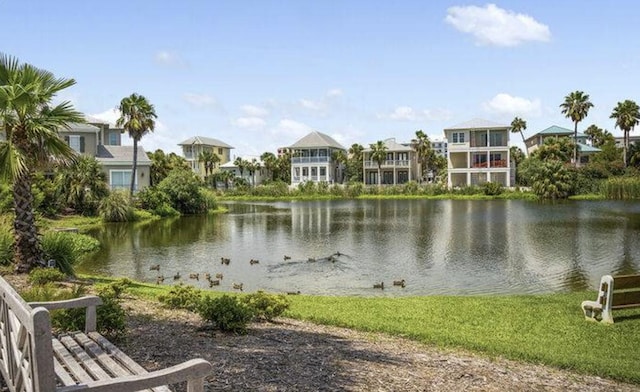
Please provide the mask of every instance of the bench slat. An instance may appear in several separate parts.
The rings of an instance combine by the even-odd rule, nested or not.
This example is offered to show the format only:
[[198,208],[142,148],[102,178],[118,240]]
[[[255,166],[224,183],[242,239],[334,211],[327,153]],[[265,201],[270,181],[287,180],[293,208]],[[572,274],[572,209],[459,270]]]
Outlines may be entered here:
[[77,381],[82,382],[88,382],[93,381],[91,377],[77,361],[74,357],[61,342],[58,341],[58,339],[53,338],[52,342],[54,354],[57,355],[59,360],[64,364],[66,368]]
[[75,333],[74,337],[84,348],[86,350],[91,353],[94,358],[104,367],[117,376],[125,376],[135,374],[125,368],[115,361],[95,342],[83,333]]
[[614,291],[626,289],[630,289],[634,288],[636,289],[640,289],[640,275],[621,275],[619,276],[614,276]]
[[58,338],[61,343],[64,344],[67,349],[84,365],[87,372],[91,375],[93,380],[104,380],[112,378],[100,365],[90,357],[83,347],[82,347],[69,335],[63,335]]
[[620,308],[622,306],[629,307],[636,306],[640,306],[640,291],[624,291],[622,292],[614,291],[612,302],[612,309]]
[[56,357],[54,357],[54,367],[57,379],[63,385],[68,386],[72,385],[76,385],[76,383],[74,379],[70,376],[64,367]]

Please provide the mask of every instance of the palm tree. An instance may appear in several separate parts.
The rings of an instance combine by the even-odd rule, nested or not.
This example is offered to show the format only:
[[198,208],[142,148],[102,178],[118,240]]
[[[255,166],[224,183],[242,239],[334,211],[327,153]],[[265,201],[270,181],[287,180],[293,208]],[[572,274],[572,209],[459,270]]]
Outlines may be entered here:
[[628,153],[628,160],[629,164],[637,168],[640,167],[640,142],[634,142],[629,145]]
[[238,167],[238,168],[240,175],[241,179],[243,176],[244,171],[247,167],[248,162],[244,160],[240,157],[237,157],[233,162],[236,167]]
[[51,107],[51,102],[57,93],[76,84],[74,79],[57,78],[50,72],[39,69],[29,64],[22,64],[15,58],[0,53],[0,126],[6,137],[5,141],[0,142],[0,169],[2,177],[13,184],[15,252],[14,257],[17,273],[26,273],[43,261],[43,256],[33,209],[32,176],[36,170],[41,169],[54,160],[60,163],[74,162],[77,154],[58,136],[58,131],[63,128],[68,128],[70,123],[84,123],[84,117],[67,101]]
[[137,166],[138,142],[145,134],[154,130],[155,126],[155,120],[157,117],[154,107],[144,96],[134,93],[122,99],[118,108],[120,115],[115,125],[122,128],[126,131],[133,140],[133,159],[130,190],[130,197],[132,197],[134,191]]
[[419,172],[420,180],[423,180],[425,177],[425,171],[429,168],[430,164],[431,148],[431,143],[428,137],[422,130],[418,130],[415,134],[416,138],[411,141],[412,146],[416,153],[417,161],[420,167]]
[[560,105],[561,113],[574,122],[574,138],[573,163],[577,168],[577,151],[578,147],[577,140],[577,133],[578,123],[587,117],[589,109],[594,106],[589,100],[589,95],[581,91],[574,91],[565,97],[564,102]]
[[349,180],[358,179],[356,180],[363,183],[363,157],[364,147],[358,143],[354,143],[348,150],[348,165],[350,176]]
[[[344,172],[342,169],[346,167],[347,161],[348,160],[347,153],[343,150],[336,150],[332,152],[332,160],[336,162],[335,171],[335,175],[336,183],[343,183],[344,177]],[[339,177],[339,174],[343,174]]]
[[220,157],[216,154],[209,150],[205,150],[200,153],[197,159],[204,164],[205,172],[205,178],[212,174],[216,164],[220,162]]
[[527,129],[527,122],[523,119],[519,117],[516,117],[512,120],[511,125],[511,132],[514,133],[520,133],[521,136],[524,143],[526,147],[526,142],[524,136],[523,131]]
[[271,181],[275,181],[276,177],[276,173],[278,169],[278,163],[277,158],[273,153],[269,152],[264,152],[260,157],[260,158],[263,162],[266,170],[271,174]]
[[640,120],[640,109],[637,103],[630,100],[626,100],[618,103],[609,118],[615,118],[616,122],[615,126],[623,130],[624,134],[623,149],[623,156],[624,166],[627,167],[627,151],[629,147],[629,132],[633,130],[635,126],[639,124]]
[[371,154],[370,159],[376,162],[378,166],[378,185],[380,186],[382,185],[381,170],[381,165],[386,161],[387,155],[387,148],[383,141],[377,141],[376,143],[370,144]]

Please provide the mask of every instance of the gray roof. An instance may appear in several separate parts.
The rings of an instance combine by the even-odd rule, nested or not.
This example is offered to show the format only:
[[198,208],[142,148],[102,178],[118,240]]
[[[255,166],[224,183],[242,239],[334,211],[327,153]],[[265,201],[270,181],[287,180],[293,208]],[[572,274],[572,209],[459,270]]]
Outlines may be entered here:
[[346,150],[343,146],[330,136],[320,132],[316,131],[312,131],[312,132],[300,139],[292,145],[291,144],[290,148],[298,148],[331,147],[339,149]]
[[[400,144],[396,142],[395,138],[389,138],[383,141],[385,146],[387,147],[387,151],[391,152],[394,151],[394,152],[401,151],[413,151],[413,150],[410,145],[404,144]],[[365,152],[371,152],[371,147],[370,149],[369,147],[364,149]]]
[[[255,159],[260,166],[264,168],[264,163],[259,156],[241,156],[243,157],[239,157],[245,161],[251,162]],[[235,158],[219,166],[221,168],[237,168],[237,164],[236,166],[234,162]]]
[[461,123],[455,125],[444,129],[446,130],[456,130],[479,129],[508,129],[512,127],[507,124],[503,124],[497,123],[487,120],[478,118],[474,118],[474,119]]
[[66,127],[62,127],[60,128],[60,132],[69,132],[76,133],[80,132],[85,133],[98,133],[100,129],[100,128],[97,127],[93,125],[84,123],[68,123],[68,128]]
[[601,149],[594,147],[593,146],[581,143],[577,143],[578,148],[581,153],[596,153],[601,151]]
[[[133,161],[133,146],[98,145],[97,150],[96,159],[101,163],[109,165],[126,164],[131,165]],[[138,145],[137,165],[147,166],[151,164],[151,161],[148,157],[143,147]]]
[[203,145],[219,147],[233,149],[235,148],[219,140],[214,138],[198,136],[195,136],[177,144],[181,146],[186,145]]

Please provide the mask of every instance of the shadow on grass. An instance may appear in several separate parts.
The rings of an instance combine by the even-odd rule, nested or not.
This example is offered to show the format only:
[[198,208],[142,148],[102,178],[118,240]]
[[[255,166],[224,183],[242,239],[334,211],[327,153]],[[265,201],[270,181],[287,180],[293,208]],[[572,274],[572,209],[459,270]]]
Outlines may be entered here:
[[[129,319],[129,331],[127,341],[119,344],[128,355],[150,370],[167,367],[192,358],[201,357],[211,362],[214,368],[213,375],[207,379],[210,390],[248,391],[332,391],[359,390],[371,380],[372,369],[381,364],[400,367],[408,363],[401,358],[371,349],[371,344],[364,345],[337,335],[294,327],[286,322],[277,324],[267,323],[253,323],[245,335],[238,335],[209,330],[199,329],[192,324],[173,320],[152,320],[147,317],[134,316]],[[184,390],[184,386],[180,385],[177,390]]]

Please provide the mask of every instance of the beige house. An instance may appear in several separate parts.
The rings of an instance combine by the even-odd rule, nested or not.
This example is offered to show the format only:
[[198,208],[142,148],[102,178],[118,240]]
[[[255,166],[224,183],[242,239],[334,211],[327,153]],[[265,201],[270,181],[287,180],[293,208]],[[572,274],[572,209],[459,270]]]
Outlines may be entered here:
[[506,187],[511,186],[511,169],[509,143],[510,125],[496,123],[481,119],[475,119],[444,129],[445,135],[448,142],[448,187],[454,187],[479,185],[489,182],[497,182]]
[[[381,184],[390,185],[394,185],[403,184],[413,180],[415,181],[419,179],[418,172],[418,167],[415,155],[415,150],[408,144],[401,144],[396,142],[395,138],[390,138],[383,141],[386,148],[386,160],[380,165]],[[368,185],[375,185],[379,184],[378,173],[378,162],[372,159],[372,148],[366,148],[363,152],[363,163],[364,183]]]
[[[540,146],[544,144],[545,139],[552,138],[569,138],[573,141],[575,135],[573,130],[553,125],[531,136],[525,140],[528,155],[537,150]],[[591,146],[586,134],[579,132],[577,134],[577,139],[578,165],[584,164],[588,163],[592,155],[601,151],[599,148]]]
[[217,139],[200,136],[194,136],[178,144],[182,149],[183,155],[194,172],[199,176],[204,179],[206,174],[204,161],[203,163],[199,158],[202,152],[211,152],[217,155],[220,159],[219,163],[215,165],[213,170],[214,172],[218,170],[220,165],[225,164],[231,160],[231,149],[235,148]]
[[335,183],[341,181],[342,177],[342,167],[337,161],[333,159],[333,154],[338,151],[342,151],[346,153],[346,149],[330,136],[320,132],[313,131],[290,146],[286,148],[292,152],[291,165],[291,185],[297,185],[306,181]]

